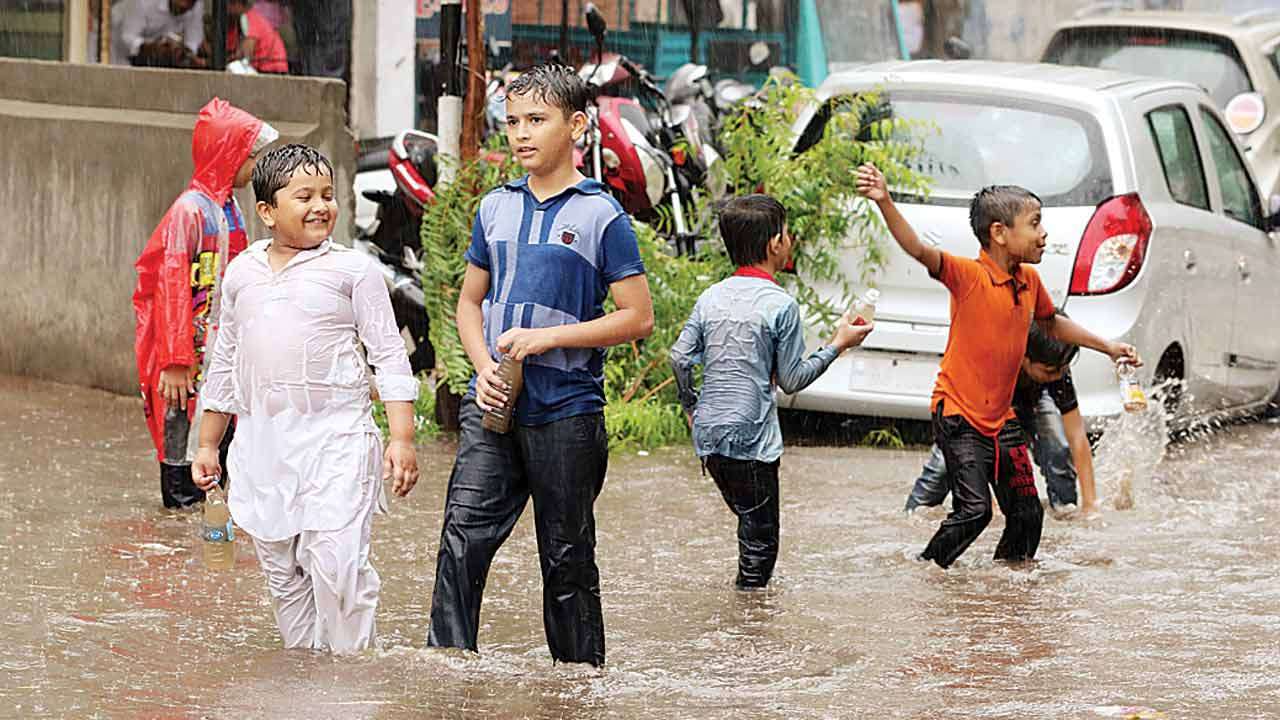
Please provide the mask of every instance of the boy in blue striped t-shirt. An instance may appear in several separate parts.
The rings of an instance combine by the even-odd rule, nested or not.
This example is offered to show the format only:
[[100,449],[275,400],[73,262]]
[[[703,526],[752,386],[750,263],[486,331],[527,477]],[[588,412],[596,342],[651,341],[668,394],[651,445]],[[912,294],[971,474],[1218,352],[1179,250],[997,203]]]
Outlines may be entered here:
[[[460,444],[448,488],[427,644],[476,650],[481,598],[491,561],[532,496],[543,579],[544,622],[549,650],[556,661],[604,664],[605,653],[598,571],[595,560],[594,500],[602,488],[608,453],[604,419],[603,363],[605,347],[647,337],[653,326],[652,304],[631,220],[600,182],[584,177],[573,164],[573,143],[587,130],[587,86],[569,67],[537,66],[507,86],[507,135],[510,147],[528,175],[486,194],[477,214],[456,316],[460,338],[477,374],[460,412]],[[503,354],[524,362],[524,380],[510,434],[498,434],[481,427],[484,411],[502,405],[509,390],[495,372]],[[610,294],[617,309],[605,315],[602,304]]]

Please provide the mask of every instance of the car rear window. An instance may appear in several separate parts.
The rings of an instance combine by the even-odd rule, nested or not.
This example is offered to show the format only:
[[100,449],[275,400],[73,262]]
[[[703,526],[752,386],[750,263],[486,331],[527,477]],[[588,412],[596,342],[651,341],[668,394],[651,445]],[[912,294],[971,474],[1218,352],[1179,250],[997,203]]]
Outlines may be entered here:
[[[967,205],[979,189],[992,184],[1013,184],[1023,186],[1040,196],[1046,206],[1093,206],[1112,195],[1112,183],[1102,133],[1095,119],[1086,112],[1039,102],[1011,100],[1007,95],[963,95],[923,94],[895,91],[881,96],[881,105],[873,111],[876,120],[885,116],[923,122],[923,152],[909,163],[932,181],[929,198],[915,198],[935,205]],[[841,100],[834,100],[817,113],[802,134],[796,149],[801,152],[818,140],[833,111],[840,111]],[[859,140],[874,142],[866,133]],[[1044,161],[1046,150],[1053,161]]]
[[1240,93],[1250,92],[1253,88],[1238,51],[1231,39],[1210,34],[1155,28],[1108,27],[1063,29],[1057,33],[1045,53],[1043,61],[1057,64],[1092,67],[1190,82],[1204,88],[1220,108],[1224,108],[1230,100]]

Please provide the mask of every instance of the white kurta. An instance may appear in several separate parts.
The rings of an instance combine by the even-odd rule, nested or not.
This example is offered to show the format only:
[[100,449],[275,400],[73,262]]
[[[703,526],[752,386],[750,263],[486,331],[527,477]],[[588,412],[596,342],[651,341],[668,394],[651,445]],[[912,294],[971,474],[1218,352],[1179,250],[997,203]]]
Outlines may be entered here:
[[299,253],[279,273],[271,270],[266,253],[270,240],[257,241],[230,263],[224,277],[219,327],[203,389],[204,408],[237,415],[237,425],[228,460],[230,478],[229,507],[236,524],[259,541],[281,541],[309,531],[332,531],[348,527],[372,492],[381,497],[381,435],[371,416],[372,407],[362,343],[383,401],[414,401],[419,391],[394,316],[385,282],[371,258],[328,241],[315,249]]

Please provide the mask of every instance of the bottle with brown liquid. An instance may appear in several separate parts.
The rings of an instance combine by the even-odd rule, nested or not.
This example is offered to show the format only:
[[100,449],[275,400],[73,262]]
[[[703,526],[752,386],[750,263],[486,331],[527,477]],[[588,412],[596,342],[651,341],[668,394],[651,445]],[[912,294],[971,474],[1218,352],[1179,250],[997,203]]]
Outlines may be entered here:
[[502,406],[488,410],[483,417],[482,425],[485,429],[502,434],[509,432],[513,421],[516,403],[522,389],[523,377],[523,362],[516,360],[510,355],[504,355],[498,366],[496,373],[500,380],[508,385],[507,400]]

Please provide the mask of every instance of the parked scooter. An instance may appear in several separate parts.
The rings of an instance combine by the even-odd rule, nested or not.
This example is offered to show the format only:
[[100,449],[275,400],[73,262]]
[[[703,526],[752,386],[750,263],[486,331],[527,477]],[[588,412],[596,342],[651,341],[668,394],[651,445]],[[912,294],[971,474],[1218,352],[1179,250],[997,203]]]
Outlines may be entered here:
[[696,118],[704,143],[716,147],[721,118],[756,93],[756,88],[751,84],[732,78],[721,79],[713,85],[708,78],[708,66],[692,63],[686,63],[675,70],[666,83],[665,94],[678,114],[680,106],[688,106]]
[[420,274],[424,266],[419,256],[421,223],[424,206],[435,198],[433,187],[437,180],[436,155],[439,147],[435,135],[413,130],[404,130],[397,135],[387,152],[388,167],[395,180],[396,191],[365,190],[362,194],[377,205],[376,219],[366,228],[362,228],[353,244],[356,249],[370,255],[377,261],[389,289],[397,325],[403,333],[407,331],[413,343],[409,361],[415,374],[435,366],[434,350],[428,338],[428,323]]
[[[628,213],[645,222],[652,222],[665,214],[658,208],[669,208],[673,239],[679,252],[692,253],[696,234],[691,232],[687,209],[693,197],[693,188],[705,184],[707,174],[705,144],[695,116],[688,109],[678,114],[649,73],[621,54],[604,54],[605,20],[593,4],[588,3],[585,10],[588,27],[597,44],[596,62],[583,65],[578,72],[596,96],[588,107],[589,126],[584,141],[584,173],[608,185]],[[627,81],[633,81],[640,95],[649,104],[648,108],[636,98],[605,94],[605,90],[618,91]]]

